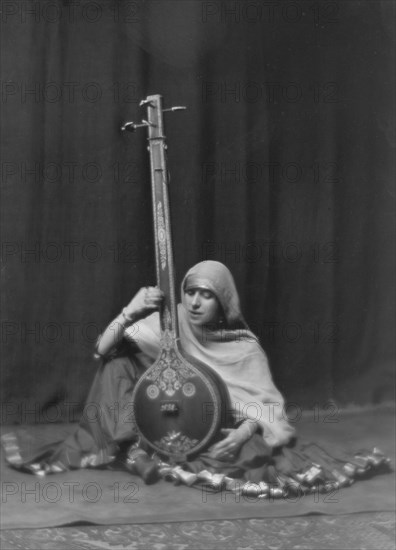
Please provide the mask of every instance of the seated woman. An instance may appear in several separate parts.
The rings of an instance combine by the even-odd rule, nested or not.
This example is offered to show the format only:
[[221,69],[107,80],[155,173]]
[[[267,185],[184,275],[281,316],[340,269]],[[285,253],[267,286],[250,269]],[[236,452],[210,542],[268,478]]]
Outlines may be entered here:
[[37,473],[58,472],[74,468],[122,465],[134,473],[141,473],[146,482],[155,481],[157,475],[167,476],[192,484],[196,481],[209,480],[218,473],[222,481],[238,480],[259,483],[265,493],[267,484],[278,490],[280,497],[285,487],[309,490],[318,486],[348,485],[358,476],[377,469],[387,467],[389,462],[378,449],[350,457],[340,451],[328,453],[318,445],[296,441],[294,428],[287,422],[283,413],[284,400],[272,381],[267,358],[256,337],[250,331],[241,313],[238,295],[232,275],[223,264],[213,261],[204,261],[191,268],[183,279],[181,291],[181,302],[178,306],[178,319],[181,345],[185,352],[203,362],[220,376],[229,392],[234,424],[232,428],[222,430],[222,438],[194,459],[174,469],[157,458],[150,460],[146,454],[142,468],[136,469],[137,460],[143,453],[138,447],[138,435],[133,421],[132,394],[137,380],[156,359],[160,349],[160,326],[158,309],[163,298],[162,292],[156,287],[142,288],[106,329],[97,343],[96,356],[103,360],[95,378],[78,428],[65,441],[23,456],[21,444],[14,434],[6,434],[3,439],[9,463],[15,467]]

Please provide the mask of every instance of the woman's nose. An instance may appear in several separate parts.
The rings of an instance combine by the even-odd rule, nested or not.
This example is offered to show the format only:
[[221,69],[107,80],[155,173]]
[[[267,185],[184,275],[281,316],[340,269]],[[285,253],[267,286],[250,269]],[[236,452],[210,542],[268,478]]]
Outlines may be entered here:
[[198,293],[195,293],[192,299],[192,303],[193,307],[199,307],[200,303],[200,298]]

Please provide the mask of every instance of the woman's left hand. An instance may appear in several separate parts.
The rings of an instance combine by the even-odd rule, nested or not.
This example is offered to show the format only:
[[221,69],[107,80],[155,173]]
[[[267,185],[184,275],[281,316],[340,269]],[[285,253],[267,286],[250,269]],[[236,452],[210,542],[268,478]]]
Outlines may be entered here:
[[219,460],[232,461],[238,453],[241,447],[246,440],[246,436],[242,432],[237,429],[222,429],[221,431],[226,437],[222,440],[209,448],[209,452],[213,459],[214,458]]

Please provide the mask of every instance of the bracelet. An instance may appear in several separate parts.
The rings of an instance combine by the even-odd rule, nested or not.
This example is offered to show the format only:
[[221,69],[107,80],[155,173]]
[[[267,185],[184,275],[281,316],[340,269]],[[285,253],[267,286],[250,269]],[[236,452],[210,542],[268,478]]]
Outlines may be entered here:
[[126,313],[125,310],[125,308],[123,308],[121,312],[121,316],[122,316],[125,322],[130,324],[134,322],[134,319],[129,317]]

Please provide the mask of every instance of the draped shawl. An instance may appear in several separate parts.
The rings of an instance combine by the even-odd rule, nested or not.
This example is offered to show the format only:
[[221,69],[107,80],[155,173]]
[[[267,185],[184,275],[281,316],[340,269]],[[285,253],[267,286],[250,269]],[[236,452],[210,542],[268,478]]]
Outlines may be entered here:
[[[241,312],[239,298],[233,278],[229,270],[220,262],[204,261],[190,269],[183,280],[181,287],[182,303],[178,305],[178,320],[181,345],[185,352],[201,361],[211,368],[221,377],[228,389],[232,408],[237,421],[244,419],[257,422],[261,428],[264,440],[271,447],[286,444],[294,434],[294,428],[288,424],[285,418],[283,397],[273,382],[266,354],[260,345],[257,338],[248,328]],[[213,292],[222,308],[225,319],[225,328],[212,329],[205,327],[199,327],[190,325],[184,301],[184,290],[186,286],[206,288]],[[157,358],[160,348],[160,331],[159,314],[156,312],[125,330],[125,337],[135,343],[140,349],[139,357],[146,366]],[[241,328],[229,328],[237,326]]]

